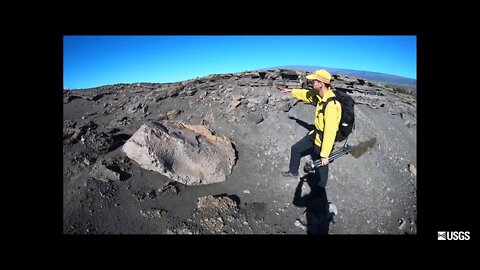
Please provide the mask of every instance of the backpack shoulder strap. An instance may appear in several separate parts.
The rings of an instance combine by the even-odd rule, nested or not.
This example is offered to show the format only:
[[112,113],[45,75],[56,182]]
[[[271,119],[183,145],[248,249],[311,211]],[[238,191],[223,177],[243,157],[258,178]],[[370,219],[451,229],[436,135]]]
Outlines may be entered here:
[[[325,115],[325,111],[326,107],[330,101],[338,101],[338,98],[336,96],[328,98],[324,103],[323,103],[321,111],[318,113],[321,113]],[[315,128],[315,132],[319,135],[321,140],[323,141],[323,131],[321,131]],[[325,123],[325,119],[324,117],[324,121]]]
[[325,103],[323,103],[322,110],[321,109],[322,114],[325,114],[325,110],[328,103],[333,100],[334,100],[334,101],[339,99],[335,96],[333,97],[331,97],[327,99]]

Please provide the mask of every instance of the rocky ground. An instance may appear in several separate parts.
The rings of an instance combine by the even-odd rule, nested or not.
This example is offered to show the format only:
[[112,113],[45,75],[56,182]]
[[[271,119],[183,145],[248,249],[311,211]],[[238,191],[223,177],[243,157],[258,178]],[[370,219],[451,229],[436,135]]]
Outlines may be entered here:
[[[321,225],[323,234],[416,234],[416,97],[410,93],[402,93],[387,85],[335,74],[334,87],[340,91],[347,91],[355,100],[356,128],[347,142],[354,147],[352,153],[332,162],[325,195],[336,208],[336,215],[321,215],[314,223],[305,211],[315,200],[310,193],[310,186],[315,180],[314,175],[301,174],[298,178],[284,178],[279,173],[288,168],[290,147],[307,133],[308,126],[312,124],[315,107],[292,98],[290,94],[281,94],[280,87],[298,88],[305,85],[304,72],[289,70],[272,70],[268,71],[213,75],[176,83],[158,84],[152,83],[120,84],[75,91],[64,91],[63,162],[63,229],[65,234],[307,234],[315,222]],[[232,140],[235,151],[235,164],[224,181],[215,183],[186,185],[153,170],[147,170],[125,153],[123,146],[144,123],[167,121],[205,126],[215,134]],[[310,158],[304,156],[300,169]]]

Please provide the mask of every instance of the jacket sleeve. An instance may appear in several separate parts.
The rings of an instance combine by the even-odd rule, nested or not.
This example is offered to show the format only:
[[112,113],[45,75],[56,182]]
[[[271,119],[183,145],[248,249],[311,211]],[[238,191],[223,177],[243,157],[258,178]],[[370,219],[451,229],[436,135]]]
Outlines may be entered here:
[[317,99],[313,91],[310,91],[306,89],[292,89],[292,96],[303,101],[311,103],[316,104],[317,100]]
[[326,158],[330,155],[334,142],[338,128],[340,118],[338,109],[335,105],[336,100],[328,103],[325,109],[325,113],[324,117],[325,123],[320,155],[321,157]]

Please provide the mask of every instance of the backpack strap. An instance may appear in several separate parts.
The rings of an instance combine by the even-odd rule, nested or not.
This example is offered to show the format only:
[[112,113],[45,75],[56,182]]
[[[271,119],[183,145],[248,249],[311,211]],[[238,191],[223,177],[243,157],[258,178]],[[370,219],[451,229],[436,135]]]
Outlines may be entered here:
[[334,101],[339,99],[336,97],[330,97],[326,99],[328,100],[324,102],[326,103],[323,103],[322,110],[320,111],[324,114],[322,115],[325,116],[325,109],[327,108],[327,104],[331,101],[333,100]]
[[338,101],[338,98],[335,96],[333,97],[328,98],[324,103],[323,102],[322,109],[320,111],[325,117],[325,113],[326,107],[330,101]]
[[[336,96],[328,98],[324,103],[323,102],[322,109],[318,112],[321,113],[324,115],[324,124],[325,122],[325,111],[326,107],[330,101],[338,101],[338,98]],[[315,127],[314,130],[314,135],[315,133],[319,135],[321,141],[323,142],[323,131],[319,130]]]

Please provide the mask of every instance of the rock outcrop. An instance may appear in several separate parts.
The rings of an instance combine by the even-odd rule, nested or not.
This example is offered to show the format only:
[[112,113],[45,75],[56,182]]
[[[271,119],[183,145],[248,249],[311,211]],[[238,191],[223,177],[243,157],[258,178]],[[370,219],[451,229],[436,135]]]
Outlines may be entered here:
[[204,126],[200,125],[190,125],[179,122],[172,122],[164,121],[162,122],[149,122],[141,126],[123,146],[123,150],[129,158],[135,161],[144,169],[155,171],[183,184],[188,185],[202,185],[221,182],[226,180],[227,176],[231,173],[236,160],[235,155],[235,150],[231,141],[225,137],[216,136]]

